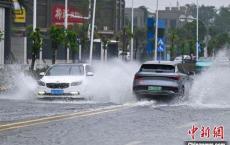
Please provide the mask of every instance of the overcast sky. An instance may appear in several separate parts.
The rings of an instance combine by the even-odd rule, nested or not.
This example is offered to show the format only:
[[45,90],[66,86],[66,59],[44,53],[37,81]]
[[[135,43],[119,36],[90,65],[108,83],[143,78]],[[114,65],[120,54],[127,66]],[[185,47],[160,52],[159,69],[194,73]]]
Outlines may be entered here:
[[[201,4],[208,5],[213,5],[217,7],[226,6],[228,6],[230,4],[230,0],[199,0],[200,5]],[[155,11],[156,0],[134,0],[133,1],[134,1],[134,6],[136,7],[144,5],[144,6],[148,7],[150,11]],[[159,0],[159,8],[162,9],[163,9],[168,6],[173,7],[171,6],[176,6],[177,2],[177,0]],[[188,3],[196,3],[196,0],[178,0],[180,6]],[[132,2],[132,0],[128,0],[126,0],[126,7],[131,7]]]

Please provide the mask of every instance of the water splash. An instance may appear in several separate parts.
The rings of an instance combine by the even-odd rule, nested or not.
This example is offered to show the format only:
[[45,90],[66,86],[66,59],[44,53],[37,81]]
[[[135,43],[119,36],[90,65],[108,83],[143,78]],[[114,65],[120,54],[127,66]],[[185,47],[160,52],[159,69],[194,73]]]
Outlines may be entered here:
[[86,90],[87,94],[93,96],[93,100],[95,101],[104,102],[123,103],[136,100],[132,93],[132,84],[134,75],[137,71],[139,68],[139,64],[134,62],[133,63],[129,63],[121,61],[121,60],[116,59],[105,63],[97,63],[94,65],[95,69],[95,76],[89,79],[88,85]]
[[221,50],[218,54],[214,60],[213,63],[210,68],[205,71],[196,77],[190,92],[189,100],[189,104],[193,106],[200,107],[229,107],[230,101],[229,87],[230,85],[230,63],[228,57],[229,59],[229,51],[225,50]]
[[9,65],[11,66],[6,66],[6,69],[4,73],[3,74],[3,83],[9,88],[8,92],[0,95],[0,99],[8,99],[17,100],[30,99],[34,99],[35,96],[34,93],[37,87],[37,84],[35,79],[28,75],[24,73],[24,70],[21,65]]

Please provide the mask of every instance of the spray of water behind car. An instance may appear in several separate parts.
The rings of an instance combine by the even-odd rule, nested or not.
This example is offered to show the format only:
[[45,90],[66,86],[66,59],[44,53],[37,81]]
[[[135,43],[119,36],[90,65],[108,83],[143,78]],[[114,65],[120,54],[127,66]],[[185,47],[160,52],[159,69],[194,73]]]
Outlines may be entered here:
[[12,65],[7,65],[2,68],[1,75],[1,85],[4,89],[0,94],[0,99],[20,100],[29,99],[33,99],[35,98],[34,93],[37,87],[37,83],[35,79],[30,75],[27,72],[25,66],[14,64]]
[[133,78],[135,73],[139,68],[139,64],[135,62],[122,62],[124,61],[118,59],[114,59],[105,63],[98,62],[94,64],[95,74],[96,75],[90,78],[89,77],[89,81],[86,94],[89,95],[93,96],[93,100],[99,102],[104,102],[123,103],[135,101],[135,98],[133,94],[132,89]]
[[199,75],[195,78],[193,85],[190,92],[189,100],[187,103],[192,106],[199,107],[230,107],[230,97],[229,93],[230,79],[230,64],[229,57],[230,59],[229,51],[227,50],[221,50],[217,55],[213,61],[212,65],[209,68],[205,70]]

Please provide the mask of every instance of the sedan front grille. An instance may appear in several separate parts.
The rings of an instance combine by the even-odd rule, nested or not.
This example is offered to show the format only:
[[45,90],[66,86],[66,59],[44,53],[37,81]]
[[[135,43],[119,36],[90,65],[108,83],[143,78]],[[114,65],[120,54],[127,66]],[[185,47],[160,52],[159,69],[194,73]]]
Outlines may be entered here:
[[69,83],[48,83],[45,85],[49,88],[54,89],[64,89],[69,87]]

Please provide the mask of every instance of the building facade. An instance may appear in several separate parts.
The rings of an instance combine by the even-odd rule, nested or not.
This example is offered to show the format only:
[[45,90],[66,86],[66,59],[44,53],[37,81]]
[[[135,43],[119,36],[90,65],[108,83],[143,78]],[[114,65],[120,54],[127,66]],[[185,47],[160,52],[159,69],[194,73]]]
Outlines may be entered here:
[[[188,12],[186,7],[184,6],[180,7],[178,6],[176,7],[166,7],[165,10],[159,10],[159,14],[158,33],[158,41],[161,40],[162,40],[164,44],[164,48],[160,51],[159,49],[158,52],[158,56],[161,56],[161,58],[168,59],[171,57],[169,55],[170,53],[168,42],[169,43],[167,36],[166,35],[169,29],[172,29],[180,27],[184,25],[185,23],[180,20],[181,15],[182,16],[186,16],[185,17],[189,15],[189,12]],[[148,19],[151,21],[152,21],[151,27],[150,28],[148,24],[149,29],[148,34],[148,40],[150,40],[154,39],[155,36],[155,14],[151,14],[153,15]],[[151,52],[150,54],[154,54],[152,53],[155,48],[153,48],[155,43],[148,41],[147,50]],[[159,46],[159,41],[158,44]],[[154,30],[152,30],[153,28]],[[151,50],[153,51],[150,51]]]
[[[40,28],[43,33],[44,37],[44,43],[43,47],[42,56],[44,60],[51,58],[52,51],[51,47],[51,43],[48,36],[48,30],[51,25],[64,25],[64,0],[39,0],[37,3],[37,27]],[[96,6],[97,6],[96,11],[96,30],[104,34],[104,32],[109,32],[110,35],[114,35],[114,34],[122,29],[124,25],[124,20],[125,0],[98,0]],[[13,52],[17,58],[18,63],[26,63],[27,58],[31,58],[31,44],[26,37],[25,31],[27,27],[33,25],[33,0],[11,0],[16,1],[20,4],[20,9],[25,9],[25,21],[17,22],[19,21],[14,21],[13,25],[16,31],[14,31],[12,41],[11,43]],[[93,0],[68,0],[68,13],[74,15],[88,17],[92,18],[92,14]],[[86,23],[89,24],[91,23],[91,19],[87,20],[81,20],[83,19],[68,17],[68,24],[70,25]],[[62,60],[66,60],[66,49],[59,47],[57,59]]]
[[[140,28],[144,28],[146,27],[147,19],[148,16],[146,12],[146,9],[142,8],[134,8],[134,27]],[[132,8],[126,8],[125,11],[125,15],[126,25],[127,25],[131,24]]]
[[96,8],[97,6],[96,13],[96,29],[99,31],[111,31],[114,33],[118,32],[119,31],[123,29],[124,23],[125,4],[125,0],[98,0],[97,3]]
[[1,0],[0,3],[0,30],[2,34],[3,32],[3,38],[4,39],[0,40],[0,65],[7,63],[9,63],[10,59],[10,49],[11,47],[9,42],[10,42],[11,31],[10,33],[11,26],[11,3],[6,0]]
[[180,21],[180,16],[184,15],[188,15],[186,8],[187,7],[166,7],[165,10],[159,10],[159,18],[165,21],[166,23],[166,29],[172,28],[176,28],[181,26],[183,24]]

